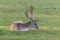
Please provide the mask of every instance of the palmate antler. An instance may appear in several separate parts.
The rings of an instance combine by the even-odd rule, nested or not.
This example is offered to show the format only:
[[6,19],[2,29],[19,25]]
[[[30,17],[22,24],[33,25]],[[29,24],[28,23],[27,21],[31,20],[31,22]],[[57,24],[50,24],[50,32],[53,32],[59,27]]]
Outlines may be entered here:
[[[31,20],[33,20],[34,16],[33,18],[33,6],[31,6],[28,11],[28,8],[25,12],[26,17],[30,19]],[[31,17],[28,16],[29,12],[30,12]]]

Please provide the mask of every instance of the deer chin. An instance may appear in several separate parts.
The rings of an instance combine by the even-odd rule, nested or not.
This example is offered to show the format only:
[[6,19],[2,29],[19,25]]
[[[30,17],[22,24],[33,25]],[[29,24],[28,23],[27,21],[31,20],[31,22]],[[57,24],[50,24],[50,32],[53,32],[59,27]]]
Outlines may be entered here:
[[20,29],[20,31],[29,31],[31,29],[29,28],[24,28]]

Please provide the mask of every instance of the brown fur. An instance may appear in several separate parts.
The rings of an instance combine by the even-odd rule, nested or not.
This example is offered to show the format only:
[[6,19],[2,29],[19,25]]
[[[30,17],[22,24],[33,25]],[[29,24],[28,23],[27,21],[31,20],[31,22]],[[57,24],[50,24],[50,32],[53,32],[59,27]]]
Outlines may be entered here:
[[12,24],[10,28],[11,32],[12,31],[16,29],[16,25],[14,24]]

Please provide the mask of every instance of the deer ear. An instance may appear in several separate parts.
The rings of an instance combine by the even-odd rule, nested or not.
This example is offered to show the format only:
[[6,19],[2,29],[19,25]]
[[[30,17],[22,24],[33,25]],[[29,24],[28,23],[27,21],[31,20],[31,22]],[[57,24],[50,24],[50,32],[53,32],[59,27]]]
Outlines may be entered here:
[[35,21],[39,21],[39,19],[35,18],[34,19]]

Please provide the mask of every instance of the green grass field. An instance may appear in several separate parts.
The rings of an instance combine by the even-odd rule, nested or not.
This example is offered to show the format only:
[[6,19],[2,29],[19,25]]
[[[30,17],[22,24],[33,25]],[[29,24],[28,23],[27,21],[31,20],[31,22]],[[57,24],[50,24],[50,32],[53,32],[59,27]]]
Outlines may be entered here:
[[[60,0],[0,0],[0,40],[60,40]],[[24,13],[26,9],[30,7],[30,5],[33,5],[34,7],[34,12],[33,10],[34,16],[38,19],[40,20],[37,22],[37,23],[39,27],[39,29],[37,30],[33,30],[33,29],[27,32],[22,32],[10,31],[9,28],[12,22],[17,20],[18,22],[20,20],[26,23],[28,20],[28,18],[26,18]]]

